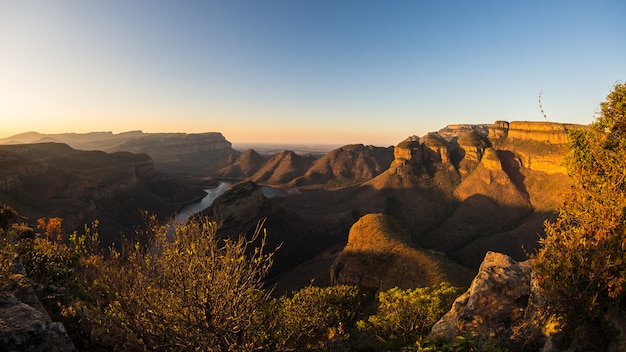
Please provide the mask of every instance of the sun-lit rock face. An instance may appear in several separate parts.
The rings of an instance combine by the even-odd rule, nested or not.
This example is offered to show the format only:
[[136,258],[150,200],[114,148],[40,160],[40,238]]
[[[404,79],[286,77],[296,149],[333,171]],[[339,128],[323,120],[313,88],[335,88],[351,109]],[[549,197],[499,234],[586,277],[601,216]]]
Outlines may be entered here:
[[443,164],[450,164],[450,151],[448,147],[447,141],[442,137],[434,133],[432,133],[427,135],[422,138],[424,147],[424,156],[425,160],[432,161],[439,161]]
[[496,151],[492,148],[488,148],[484,150],[484,152],[483,156],[481,160],[482,165],[486,168],[492,170],[502,170],[502,165],[500,160],[497,155]]
[[492,126],[489,132],[489,139],[500,139],[505,137],[512,139],[540,142],[551,144],[566,144],[568,137],[568,129],[579,127],[579,125],[549,122],[531,121],[515,121],[511,122],[501,121],[496,121]]
[[400,143],[394,148],[394,159],[400,163],[413,164],[421,164],[423,160],[423,151],[419,141],[419,139],[415,140],[407,140]]
[[490,145],[488,140],[487,140],[478,133],[474,131],[472,131],[461,136],[458,140],[459,147],[464,151],[463,159],[474,162],[479,162],[482,158],[484,152],[486,148]]
[[531,140],[550,143],[551,144],[563,144],[567,143],[567,125],[559,123],[543,122],[532,122],[514,121],[509,124],[508,137],[510,138]]
[[581,125],[531,121],[515,121],[511,122],[501,121],[496,121],[492,126],[489,133],[489,139],[498,149],[507,150],[513,152],[516,156],[519,162],[524,168],[549,174],[566,174],[566,170],[561,161],[567,152],[568,130],[575,128],[581,128]]
[[509,127],[509,122],[505,121],[495,121],[494,123],[489,130],[489,134],[488,135],[490,139],[499,139],[507,136],[508,131]]
[[439,136],[440,136],[449,142],[455,138],[461,138],[465,135],[471,133],[475,133],[481,136],[487,137],[491,126],[490,124],[450,124],[445,127],[437,132]]
[[482,338],[482,343],[486,340],[517,350],[520,346],[512,344],[514,336],[514,326],[524,320],[525,316],[533,307],[529,305],[531,294],[531,261],[517,262],[503,254],[488,251],[480,268],[469,289],[455,301],[450,311],[434,325],[430,334],[430,339],[445,338],[452,339],[456,336],[467,334]]

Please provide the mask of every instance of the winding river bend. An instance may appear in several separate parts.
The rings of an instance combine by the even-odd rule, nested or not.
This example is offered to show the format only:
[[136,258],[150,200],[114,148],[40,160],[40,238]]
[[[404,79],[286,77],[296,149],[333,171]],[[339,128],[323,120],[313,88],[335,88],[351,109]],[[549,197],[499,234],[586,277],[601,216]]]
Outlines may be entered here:
[[[175,223],[181,223],[187,220],[191,216],[209,207],[218,197],[229,189],[233,184],[233,182],[220,181],[217,187],[204,189],[207,195],[199,201],[185,205],[178,211],[173,221]],[[285,195],[290,192],[290,190],[268,187],[261,187],[263,194],[268,198]]]

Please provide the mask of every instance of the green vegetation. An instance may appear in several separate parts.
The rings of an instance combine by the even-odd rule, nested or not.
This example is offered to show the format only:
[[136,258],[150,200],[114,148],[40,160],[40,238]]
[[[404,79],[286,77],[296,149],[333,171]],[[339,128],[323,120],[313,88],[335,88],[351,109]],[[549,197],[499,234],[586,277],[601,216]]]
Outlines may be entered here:
[[219,238],[216,233],[217,227],[214,222],[202,219],[183,225],[176,226],[175,235],[168,235],[168,228],[153,221],[145,241],[127,243],[121,252],[113,249],[94,283],[100,298],[96,311],[97,323],[102,329],[98,336],[101,340],[122,350],[141,350],[166,347],[175,350],[248,350],[265,345],[267,338],[262,307],[268,296],[263,290],[263,279],[273,262],[273,253],[264,253],[265,236],[261,236],[260,246],[248,252],[249,246],[259,237],[259,231],[249,240],[243,237],[235,240]]
[[309,286],[293,293],[292,297],[283,296],[276,301],[277,324],[275,328],[275,350],[325,350],[325,347],[342,344],[350,337],[350,330],[354,325],[357,315],[368,300],[368,295],[356,286],[337,286],[324,288]]
[[558,219],[553,223],[546,223],[545,229],[547,236],[542,242],[542,248],[537,257],[535,268],[538,274],[539,284],[548,305],[548,313],[552,314],[566,339],[584,346],[589,350],[605,350],[608,338],[611,334],[609,316],[612,311],[624,310],[626,293],[626,84],[616,84],[605,102],[601,103],[601,113],[597,120],[587,129],[570,130],[569,153],[565,159],[572,185],[571,193],[560,211]]
[[358,322],[359,329],[366,331],[375,335],[382,346],[386,348],[396,348],[409,345],[413,342],[425,337],[433,326],[450,308],[454,300],[463,292],[462,288],[454,287],[447,283],[428,287],[403,290],[394,288],[378,294],[378,313],[370,316],[367,321],[363,320]]

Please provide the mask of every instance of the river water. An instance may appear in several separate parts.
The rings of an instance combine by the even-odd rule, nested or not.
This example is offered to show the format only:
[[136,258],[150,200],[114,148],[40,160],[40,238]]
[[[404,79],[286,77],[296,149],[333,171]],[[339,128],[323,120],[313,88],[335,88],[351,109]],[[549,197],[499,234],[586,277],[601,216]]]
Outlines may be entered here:
[[[204,189],[207,195],[199,201],[185,205],[178,211],[174,219],[174,223],[181,223],[187,220],[191,216],[209,207],[218,197],[229,189],[234,184],[231,182],[220,181],[217,187]],[[264,196],[268,198],[285,195],[293,191],[291,190],[268,187],[261,187]]]

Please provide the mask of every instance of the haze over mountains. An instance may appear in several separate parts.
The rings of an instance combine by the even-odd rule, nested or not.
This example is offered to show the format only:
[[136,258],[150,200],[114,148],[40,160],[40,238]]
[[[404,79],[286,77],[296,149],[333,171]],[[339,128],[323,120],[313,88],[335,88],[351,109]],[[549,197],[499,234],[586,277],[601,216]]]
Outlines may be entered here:
[[[553,217],[561,195],[568,188],[568,180],[560,161],[566,152],[567,130],[576,125],[542,122],[497,122],[493,124],[473,125],[451,125],[421,137],[413,136],[393,147],[347,145],[318,156],[285,150],[266,157],[252,149],[238,151],[219,133],[187,134],[150,134],[137,131],[117,134],[105,133],[43,135],[32,132],[0,140],[1,146],[0,200],[30,218],[58,216],[65,218],[67,229],[77,229],[96,218],[109,225],[108,241],[113,241],[120,231],[127,231],[141,223],[140,208],[165,217],[174,213],[179,206],[202,195],[201,187],[220,179],[252,181],[236,185],[204,212],[223,221],[224,234],[248,233],[263,218],[271,244],[283,243],[272,276],[278,281],[290,271],[306,268],[307,275],[328,281],[333,256],[315,259],[332,248],[350,242],[349,248],[361,248],[360,240],[367,239],[368,259],[355,259],[354,251],[339,255],[333,267],[333,281],[352,283],[359,282],[386,288],[406,282],[408,278],[383,270],[375,258],[390,258],[398,254],[389,245],[389,238],[403,238],[402,253],[414,253],[398,261],[411,260],[411,273],[459,265],[475,270],[487,250],[500,251],[520,260],[534,250],[543,231],[543,220]],[[298,190],[281,197],[266,199],[256,184]],[[373,234],[362,233],[367,226],[351,228],[354,223],[385,224],[387,218],[395,224]],[[445,277],[460,283],[471,275]],[[450,270],[444,270],[432,277],[446,276]],[[384,214],[364,218],[367,214]]]

